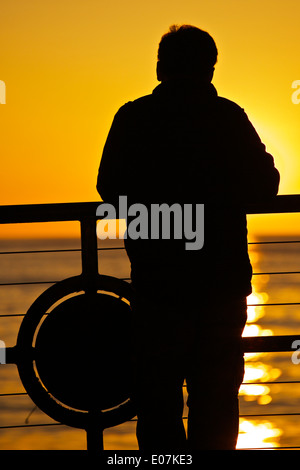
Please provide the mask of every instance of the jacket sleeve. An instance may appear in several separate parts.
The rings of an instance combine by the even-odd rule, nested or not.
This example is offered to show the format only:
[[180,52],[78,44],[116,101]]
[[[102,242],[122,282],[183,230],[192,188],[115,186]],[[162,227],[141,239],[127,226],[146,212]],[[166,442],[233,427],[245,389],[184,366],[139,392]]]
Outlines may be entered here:
[[124,170],[126,162],[126,148],[127,118],[129,102],[127,104],[121,107],[115,116],[108,135],[103,151],[100,164],[97,181],[97,189],[103,201],[113,203],[117,200],[119,195],[125,194],[126,188],[125,189],[126,180],[124,177]]
[[249,120],[245,112],[240,107],[240,115],[236,123],[237,129],[237,149],[238,160],[237,169],[239,173],[235,175],[239,182],[238,186],[241,195],[246,203],[256,202],[275,197],[278,191],[280,176],[278,171],[274,165],[274,159],[266,150],[265,146],[262,142],[255,129]]

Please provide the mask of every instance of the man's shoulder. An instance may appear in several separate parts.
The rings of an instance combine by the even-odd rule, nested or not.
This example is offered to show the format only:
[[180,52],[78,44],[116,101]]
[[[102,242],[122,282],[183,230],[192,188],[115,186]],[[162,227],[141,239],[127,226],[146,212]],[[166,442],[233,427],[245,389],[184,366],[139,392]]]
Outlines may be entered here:
[[117,113],[117,117],[124,120],[134,120],[134,121],[142,119],[143,116],[151,116],[154,109],[154,104],[152,95],[146,95],[133,100],[134,101],[129,101],[120,107]]
[[153,102],[153,96],[154,95],[150,94],[148,95],[142,96],[138,98],[131,101],[126,102],[120,109],[122,111],[129,112],[145,108],[146,107],[151,106]]
[[229,99],[224,97],[218,96],[217,99],[218,105],[225,110],[231,111],[234,113],[244,114],[244,109],[236,103],[233,101]]

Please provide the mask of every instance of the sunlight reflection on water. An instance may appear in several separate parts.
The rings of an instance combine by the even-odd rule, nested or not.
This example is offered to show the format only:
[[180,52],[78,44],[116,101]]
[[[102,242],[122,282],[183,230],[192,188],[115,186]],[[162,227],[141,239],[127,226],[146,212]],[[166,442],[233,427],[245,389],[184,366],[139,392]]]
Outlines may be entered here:
[[241,419],[240,422],[240,427],[238,441],[237,445],[237,449],[248,448],[274,448],[279,446],[278,441],[275,439],[282,435],[282,430],[278,429],[272,423],[267,421],[263,422],[255,420],[249,421],[251,420]]
[[[255,402],[259,405],[268,405],[273,401],[271,389],[265,382],[274,381],[279,378],[282,372],[280,368],[264,363],[264,353],[247,353],[245,356],[245,371],[243,383],[240,388],[240,399],[242,398],[244,402]],[[283,431],[270,421],[254,419],[250,419],[240,418],[240,424],[237,448],[274,448],[279,447],[278,438],[282,435]],[[266,312],[265,307],[261,305],[269,301],[269,294],[261,289],[266,289],[270,276],[266,274],[263,279],[259,276],[253,276],[252,281],[252,294],[248,296],[247,301],[248,306],[247,311],[247,322],[243,334],[244,337],[253,336],[271,336],[274,334],[272,329],[263,329],[257,322],[265,316]],[[259,272],[261,254],[253,248],[250,252],[251,260],[254,272]]]

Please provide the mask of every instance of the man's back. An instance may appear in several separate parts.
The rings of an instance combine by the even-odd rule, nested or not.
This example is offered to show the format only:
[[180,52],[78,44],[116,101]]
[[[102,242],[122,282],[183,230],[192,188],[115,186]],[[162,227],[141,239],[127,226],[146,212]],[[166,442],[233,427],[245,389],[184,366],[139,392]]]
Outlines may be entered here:
[[251,268],[247,252],[247,241],[246,218],[243,207],[245,203],[277,194],[278,174],[274,167],[273,158],[268,154],[243,110],[233,102],[219,97],[213,85],[200,83],[190,79],[176,79],[159,85],[151,94],[128,103],[120,109],[116,116],[104,150],[98,184],[103,200],[116,202],[118,195],[127,195],[129,203],[143,203],[149,207],[153,204],[204,204],[204,246],[200,251],[186,250],[185,240],[126,240],[125,244],[132,266],[133,281],[149,285],[149,278],[153,278],[153,273],[167,275],[175,290],[179,271],[203,272],[203,278],[212,280],[218,289],[225,290],[230,289],[244,295],[250,294]]

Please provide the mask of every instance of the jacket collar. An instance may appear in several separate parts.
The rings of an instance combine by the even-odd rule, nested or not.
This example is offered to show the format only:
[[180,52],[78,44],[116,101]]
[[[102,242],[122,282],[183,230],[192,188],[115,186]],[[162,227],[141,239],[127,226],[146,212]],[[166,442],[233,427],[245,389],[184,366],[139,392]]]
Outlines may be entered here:
[[212,83],[205,83],[201,82],[191,79],[179,78],[181,79],[174,79],[163,82],[156,87],[153,91],[153,95],[160,97],[180,98],[180,97],[184,99],[193,98],[193,100],[197,100],[197,98],[201,100],[209,100],[218,96],[216,89]]

